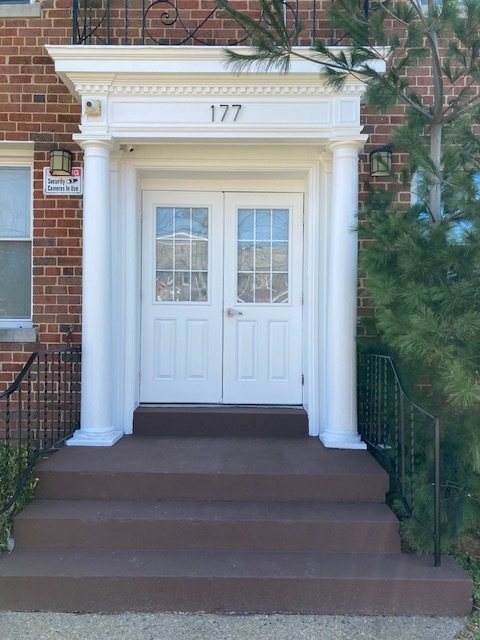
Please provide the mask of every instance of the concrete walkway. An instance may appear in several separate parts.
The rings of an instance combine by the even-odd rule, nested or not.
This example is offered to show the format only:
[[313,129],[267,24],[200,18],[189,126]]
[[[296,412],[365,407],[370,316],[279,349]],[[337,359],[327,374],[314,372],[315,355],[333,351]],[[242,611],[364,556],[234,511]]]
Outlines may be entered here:
[[335,616],[278,615],[226,616],[195,614],[122,614],[116,615],[0,612],[0,639],[5,640],[418,640],[451,640],[464,627],[464,620],[447,618],[361,616],[357,617]]

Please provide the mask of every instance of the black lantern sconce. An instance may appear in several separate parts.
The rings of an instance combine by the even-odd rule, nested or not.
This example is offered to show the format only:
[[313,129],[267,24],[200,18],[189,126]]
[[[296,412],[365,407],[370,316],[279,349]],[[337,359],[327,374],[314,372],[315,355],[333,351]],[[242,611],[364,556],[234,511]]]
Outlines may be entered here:
[[374,150],[370,154],[370,175],[373,177],[385,177],[390,175],[392,166],[392,146],[385,146]]
[[50,174],[56,176],[70,176],[72,173],[72,154],[69,150],[63,149],[52,149],[50,152]]

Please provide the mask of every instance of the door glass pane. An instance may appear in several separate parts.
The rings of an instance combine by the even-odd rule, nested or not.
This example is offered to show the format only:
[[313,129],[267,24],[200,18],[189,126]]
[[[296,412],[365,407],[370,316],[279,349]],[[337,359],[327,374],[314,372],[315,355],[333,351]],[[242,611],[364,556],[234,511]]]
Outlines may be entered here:
[[248,209],[240,209],[238,212],[238,240],[254,240],[255,216],[254,210]]
[[288,303],[288,266],[289,211],[285,209],[262,209],[238,209],[237,264],[237,301],[247,303]]
[[253,275],[238,273],[238,289],[237,298],[239,302],[254,302],[254,279]]
[[208,302],[208,209],[195,207],[157,207],[156,212],[156,300],[171,302]]
[[31,315],[31,241],[0,241],[0,272],[2,276],[0,280],[0,318],[5,319],[29,319]]
[[288,270],[288,247],[287,243],[272,242],[272,267],[274,271],[287,272]]

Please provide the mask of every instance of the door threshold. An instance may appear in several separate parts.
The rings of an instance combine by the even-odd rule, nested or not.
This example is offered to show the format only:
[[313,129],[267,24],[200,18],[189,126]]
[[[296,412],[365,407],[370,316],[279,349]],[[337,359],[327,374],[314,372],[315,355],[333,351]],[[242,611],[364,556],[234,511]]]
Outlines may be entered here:
[[290,405],[268,404],[235,404],[213,403],[158,403],[142,402],[138,405],[141,407],[175,408],[183,408],[181,407],[190,408],[236,408],[240,409],[244,408],[249,409],[249,408],[282,409],[304,409],[303,405]]

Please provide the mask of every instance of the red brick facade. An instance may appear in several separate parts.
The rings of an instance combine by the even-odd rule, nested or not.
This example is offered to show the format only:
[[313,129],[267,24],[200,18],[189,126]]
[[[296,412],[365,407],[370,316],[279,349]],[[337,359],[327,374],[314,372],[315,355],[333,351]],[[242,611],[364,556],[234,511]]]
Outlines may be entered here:
[[[0,75],[0,141],[29,141],[34,143],[33,200],[33,323],[38,332],[38,343],[2,343],[0,347],[0,385],[3,390],[34,350],[79,342],[81,326],[81,233],[82,203],[80,197],[56,197],[43,195],[43,167],[48,166],[50,149],[61,146],[74,152],[74,165],[81,165],[82,155],[78,147],[72,141],[72,134],[79,131],[80,107],[54,72],[53,63],[43,47],[48,43],[66,44],[71,42],[70,2],[66,0],[46,0],[42,5],[41,17],[0,19],[1,42],[0,47],[1,70]],[[10,5],[13,14],[18,6],[21,10],[25,5]]]

